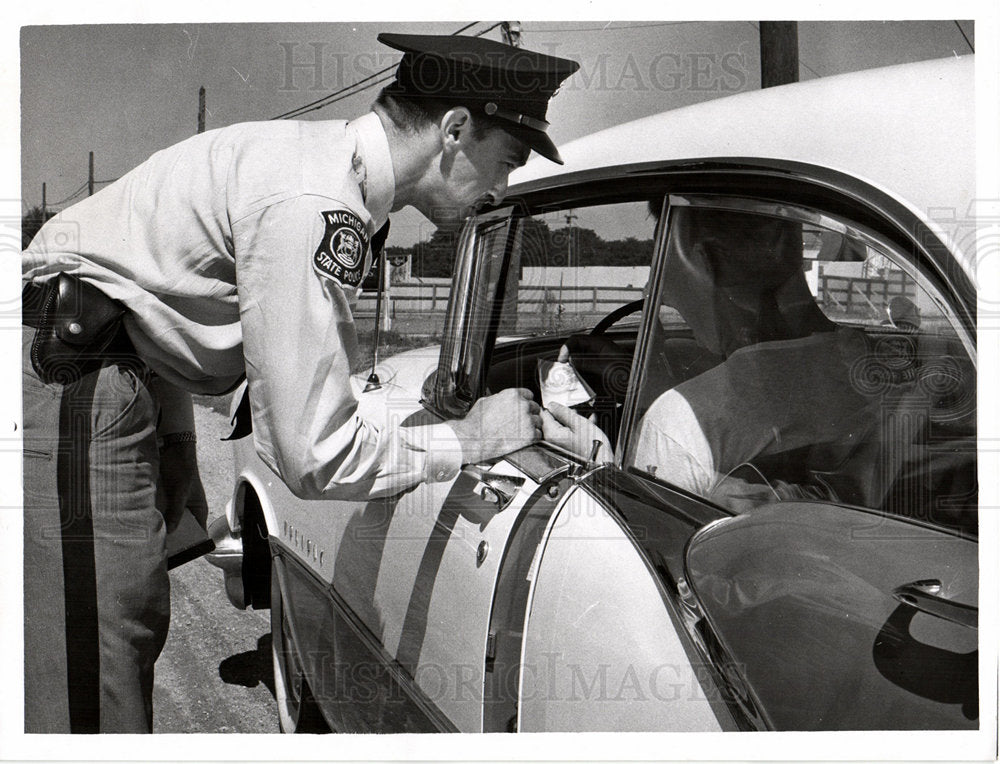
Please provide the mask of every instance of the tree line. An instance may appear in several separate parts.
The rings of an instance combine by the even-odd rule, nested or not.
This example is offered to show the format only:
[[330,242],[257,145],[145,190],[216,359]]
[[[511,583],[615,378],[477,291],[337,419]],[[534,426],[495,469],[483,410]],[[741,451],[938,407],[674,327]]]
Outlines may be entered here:
[[[551,228],[545,221],[526,217],[522,221],[520,267],[544,267],[621,266],[646,265],[650,263],[653,244],[652,239],[641,240],[631,237],[607,241],[589,228],[570,226]],[[412,254],[411,275],[423,278],[450,278],[453,273],[459,232],[437,229],[429,239],[418,242],[412,247],[387,246],[386,254],[390,256]]]

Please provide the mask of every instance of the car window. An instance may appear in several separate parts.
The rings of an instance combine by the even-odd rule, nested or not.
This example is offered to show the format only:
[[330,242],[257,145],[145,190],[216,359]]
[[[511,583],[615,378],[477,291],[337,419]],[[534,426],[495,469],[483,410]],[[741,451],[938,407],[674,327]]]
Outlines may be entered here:
[[498,335],[532,335],[555,334],[590,328],[607,314],[624,304],[641,299],[648,280],[656,219],[646,202],[630,202],[556,210],[518,218],[515,223],[512,257]]
[[857,504],[976,531],[975,368],[960,328],[944,299],[895,246],[868,232],[815,212],[744,200],[672,199],[667,206],[666,246],[653,293],[655,312],[635,376],[635,412],[629,421],[624,465],[739,511],[766,502],[799,499]]

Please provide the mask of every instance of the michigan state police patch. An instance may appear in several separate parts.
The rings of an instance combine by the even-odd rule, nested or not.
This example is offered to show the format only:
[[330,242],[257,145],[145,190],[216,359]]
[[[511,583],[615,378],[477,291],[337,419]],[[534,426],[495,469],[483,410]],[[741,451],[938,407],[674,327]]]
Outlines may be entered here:
[[358,216],[346,209],[322,211],[325,228],[322,240],[313,257],[314,268],[320,275],[334,280],[345,287],[356,287],[360,285],[367,269],[367,257],[369,245],[368,233],[364,223]]

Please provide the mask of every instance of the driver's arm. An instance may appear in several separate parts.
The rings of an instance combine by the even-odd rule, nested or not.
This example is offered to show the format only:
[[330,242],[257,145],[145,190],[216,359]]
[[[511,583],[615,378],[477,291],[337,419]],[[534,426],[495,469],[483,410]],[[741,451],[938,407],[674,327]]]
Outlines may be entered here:
[[710,493],[718,481],[719,476],[716,471],[711,447],[688,401],[675,390],[669,390],[655,401],[640,421],[634,461],[634,466],[686,490],[704,496]]

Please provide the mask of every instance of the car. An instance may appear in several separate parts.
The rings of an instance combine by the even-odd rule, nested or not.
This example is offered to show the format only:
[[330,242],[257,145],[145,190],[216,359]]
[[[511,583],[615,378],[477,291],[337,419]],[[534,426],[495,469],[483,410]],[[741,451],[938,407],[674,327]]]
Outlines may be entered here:
[[540,442],[489,463],[466,465],[456,478],[369,502],[300,500],[257,458],[251,436],[236,441],[234,499],[212,531],[230,599],[238,607],[270,608],[278,717],[283,731],[412,732],[823,730],[963,730],[979,728],[976,290],[974,260],[974,62],[971,56],[858,72],[713,100],[620,125],[561,146],[564,167],[533,161],[515,173],[507,199],[467,221],[457,246],[452,290],[440,344],[381,359],[375,389],[365,391],[368,369],[354,378],[361,413],[377,422],[462,417],[480,395],[509,387],[558,388],[559,378],[540,376],[568,345],[572,365],[594,392],[576,410],[605,433],[614,453]]

